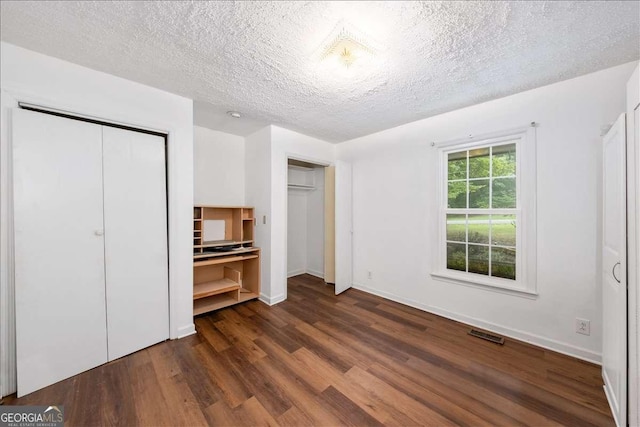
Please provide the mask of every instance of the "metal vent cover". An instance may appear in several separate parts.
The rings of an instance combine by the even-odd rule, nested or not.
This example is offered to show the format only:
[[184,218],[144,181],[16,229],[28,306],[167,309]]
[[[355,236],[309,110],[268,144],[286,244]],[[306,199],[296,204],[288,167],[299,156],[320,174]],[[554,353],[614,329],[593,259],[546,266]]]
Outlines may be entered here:
[[485,332],[474,329],[471,329],[468,334],[472,336],[480,338],[497,344],[503,345],[505,341],[503,337],[502,337]]

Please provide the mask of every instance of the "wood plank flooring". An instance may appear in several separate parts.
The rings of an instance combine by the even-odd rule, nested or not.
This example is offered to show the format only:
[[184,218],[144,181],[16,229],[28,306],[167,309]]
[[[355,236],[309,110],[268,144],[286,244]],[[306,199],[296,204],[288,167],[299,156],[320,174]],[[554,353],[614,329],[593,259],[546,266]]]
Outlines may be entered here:
[[467,326],[353,289],[335,297],[332,287],[307,274],[289,279],[288,300],[271,308],[255,300],[195,318],[198,334],[181,340],[164,342],[21,398],[9,397],[4,404],[64,404],[67,425],[228,426],[280,425],[285,426],[375,426],[379,425],[474,426],[614,426],[602,387],[600,367],[507,338],[503,347],[467,335]]

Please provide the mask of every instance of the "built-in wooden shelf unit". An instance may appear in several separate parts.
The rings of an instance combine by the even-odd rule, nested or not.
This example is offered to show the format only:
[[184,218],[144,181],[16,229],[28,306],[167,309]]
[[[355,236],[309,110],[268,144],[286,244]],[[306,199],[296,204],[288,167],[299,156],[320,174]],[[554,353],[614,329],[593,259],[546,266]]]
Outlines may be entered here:
[[194,316],[256,298],[260,297],[260,249],[253,246],[255,221],[253,207],[195,206],[193,220],[193,251],[194,263],[193,310]]

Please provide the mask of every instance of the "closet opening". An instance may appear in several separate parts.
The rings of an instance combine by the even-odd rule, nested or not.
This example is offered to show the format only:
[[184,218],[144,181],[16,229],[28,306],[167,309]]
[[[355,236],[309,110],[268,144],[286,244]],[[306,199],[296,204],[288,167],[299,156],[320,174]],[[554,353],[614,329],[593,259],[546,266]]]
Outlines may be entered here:
[[297,276],[310,275],[316,277],[319,285],[333,285],[335,281],[334,272],[334,264],[335,252],[334,248],[333,213],[334,198],[333,179],[334,170],[330,165],[292,158],[288,158],[287,165],[287,256],[286,263],[287,281]]

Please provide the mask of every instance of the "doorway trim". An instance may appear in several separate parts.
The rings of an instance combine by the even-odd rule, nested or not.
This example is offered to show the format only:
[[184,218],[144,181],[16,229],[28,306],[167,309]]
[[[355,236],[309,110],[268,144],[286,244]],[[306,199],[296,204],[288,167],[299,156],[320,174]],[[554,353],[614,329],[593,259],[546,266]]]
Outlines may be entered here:
[[283,229],[284,237],[284,254],[283,261],[284,283],[283,285],[284,289],[282,301],[286,300],[288,296],[288,280],[287,276],[288,268],[288,226],[289,222],[288,215],[288,160],[294,160],[301,161],[320,166],[325,168],[333,165],[333,162],[329,162],[316,158],[302,156],[298,154],[289,152],[285,152],[284,171],[284,182],[280,185],[284,185],[286,197],[284,197],[284,231]]
[[629,425],[637,425],[640,421],[640,398],[639,394],[640,384],[640,345],[639,341],[640,321],[640,231],[639,223],[640,219],[640,66],[637,66],[627,83],[626,92],[627,136],[627,221],[628,225],[627,234],[628,257],[627,261],[628,275],[628,379],[628,403],[627,408]]

